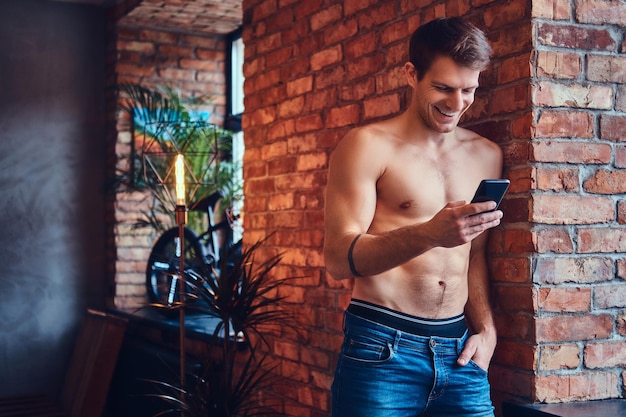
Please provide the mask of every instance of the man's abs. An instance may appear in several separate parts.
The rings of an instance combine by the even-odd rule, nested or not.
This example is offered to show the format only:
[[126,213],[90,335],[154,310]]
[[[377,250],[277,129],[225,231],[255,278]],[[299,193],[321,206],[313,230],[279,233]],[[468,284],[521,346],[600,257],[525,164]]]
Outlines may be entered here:
[[467,254],[463,247],[452,250],[448,249],[434,249],[418,257],[406,264],[375,276],[356,278],[352,297],[412,315],[427,318],[446,318],[455,316],[463,313],[468,294],[467,281]]

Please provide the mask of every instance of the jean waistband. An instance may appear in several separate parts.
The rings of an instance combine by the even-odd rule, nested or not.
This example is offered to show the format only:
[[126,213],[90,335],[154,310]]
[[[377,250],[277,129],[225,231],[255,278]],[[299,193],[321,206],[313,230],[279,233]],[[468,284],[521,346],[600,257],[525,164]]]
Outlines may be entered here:
[[467,330],[465,319],[463,314],[445,319],[428,319],[414,316],[358,299],[352,299],[347,311],[358,316],[373,322],[398,330],[416,335],[427,337],[434,336],[453,338],[461,338]]
[[460,353],[469,335],[467,331],[460,337],[422,336],[402,331],[367,319],[346,311],[344,317],[344,330],[346,336],[360,334],[371,337],[376,337],[394,344],[405,345],[412,348],[420,346],[433,348],[435,347],[440,351],[444,351],[455,354]]

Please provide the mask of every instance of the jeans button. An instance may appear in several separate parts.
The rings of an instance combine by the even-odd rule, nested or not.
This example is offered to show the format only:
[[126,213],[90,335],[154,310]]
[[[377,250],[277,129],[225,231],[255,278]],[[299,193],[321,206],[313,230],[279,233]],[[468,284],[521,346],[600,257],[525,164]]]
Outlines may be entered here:
[[431,339],[429,343],[430,347],[433,348],[436,346],[436,341]]

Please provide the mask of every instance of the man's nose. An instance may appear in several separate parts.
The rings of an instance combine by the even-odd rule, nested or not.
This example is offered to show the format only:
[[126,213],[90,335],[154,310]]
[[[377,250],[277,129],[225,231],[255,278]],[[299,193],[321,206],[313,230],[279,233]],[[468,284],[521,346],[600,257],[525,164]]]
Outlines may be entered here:
[[446,104],[450,109],[451,110],[455,111],[459,111],[463,109],[463,95],[461,91],[453,91],[449,96]]

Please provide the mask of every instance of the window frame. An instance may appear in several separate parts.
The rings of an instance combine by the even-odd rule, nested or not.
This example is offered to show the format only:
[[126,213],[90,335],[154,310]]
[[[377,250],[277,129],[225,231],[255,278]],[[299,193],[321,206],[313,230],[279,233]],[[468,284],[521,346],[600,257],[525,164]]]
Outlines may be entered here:
[[[226,44],[226,60],[225,64],[226,86],[226,113],[224,123],[224,128],[235,132],[239,132],[242,130],[241,123],[242,113],[233,114],[233,92],[234,88],[233,81],[233,44],[242,37],[242,27],[239,27],[238,29],[228,34]],[[241,93],[243,96],[243,91]]]

